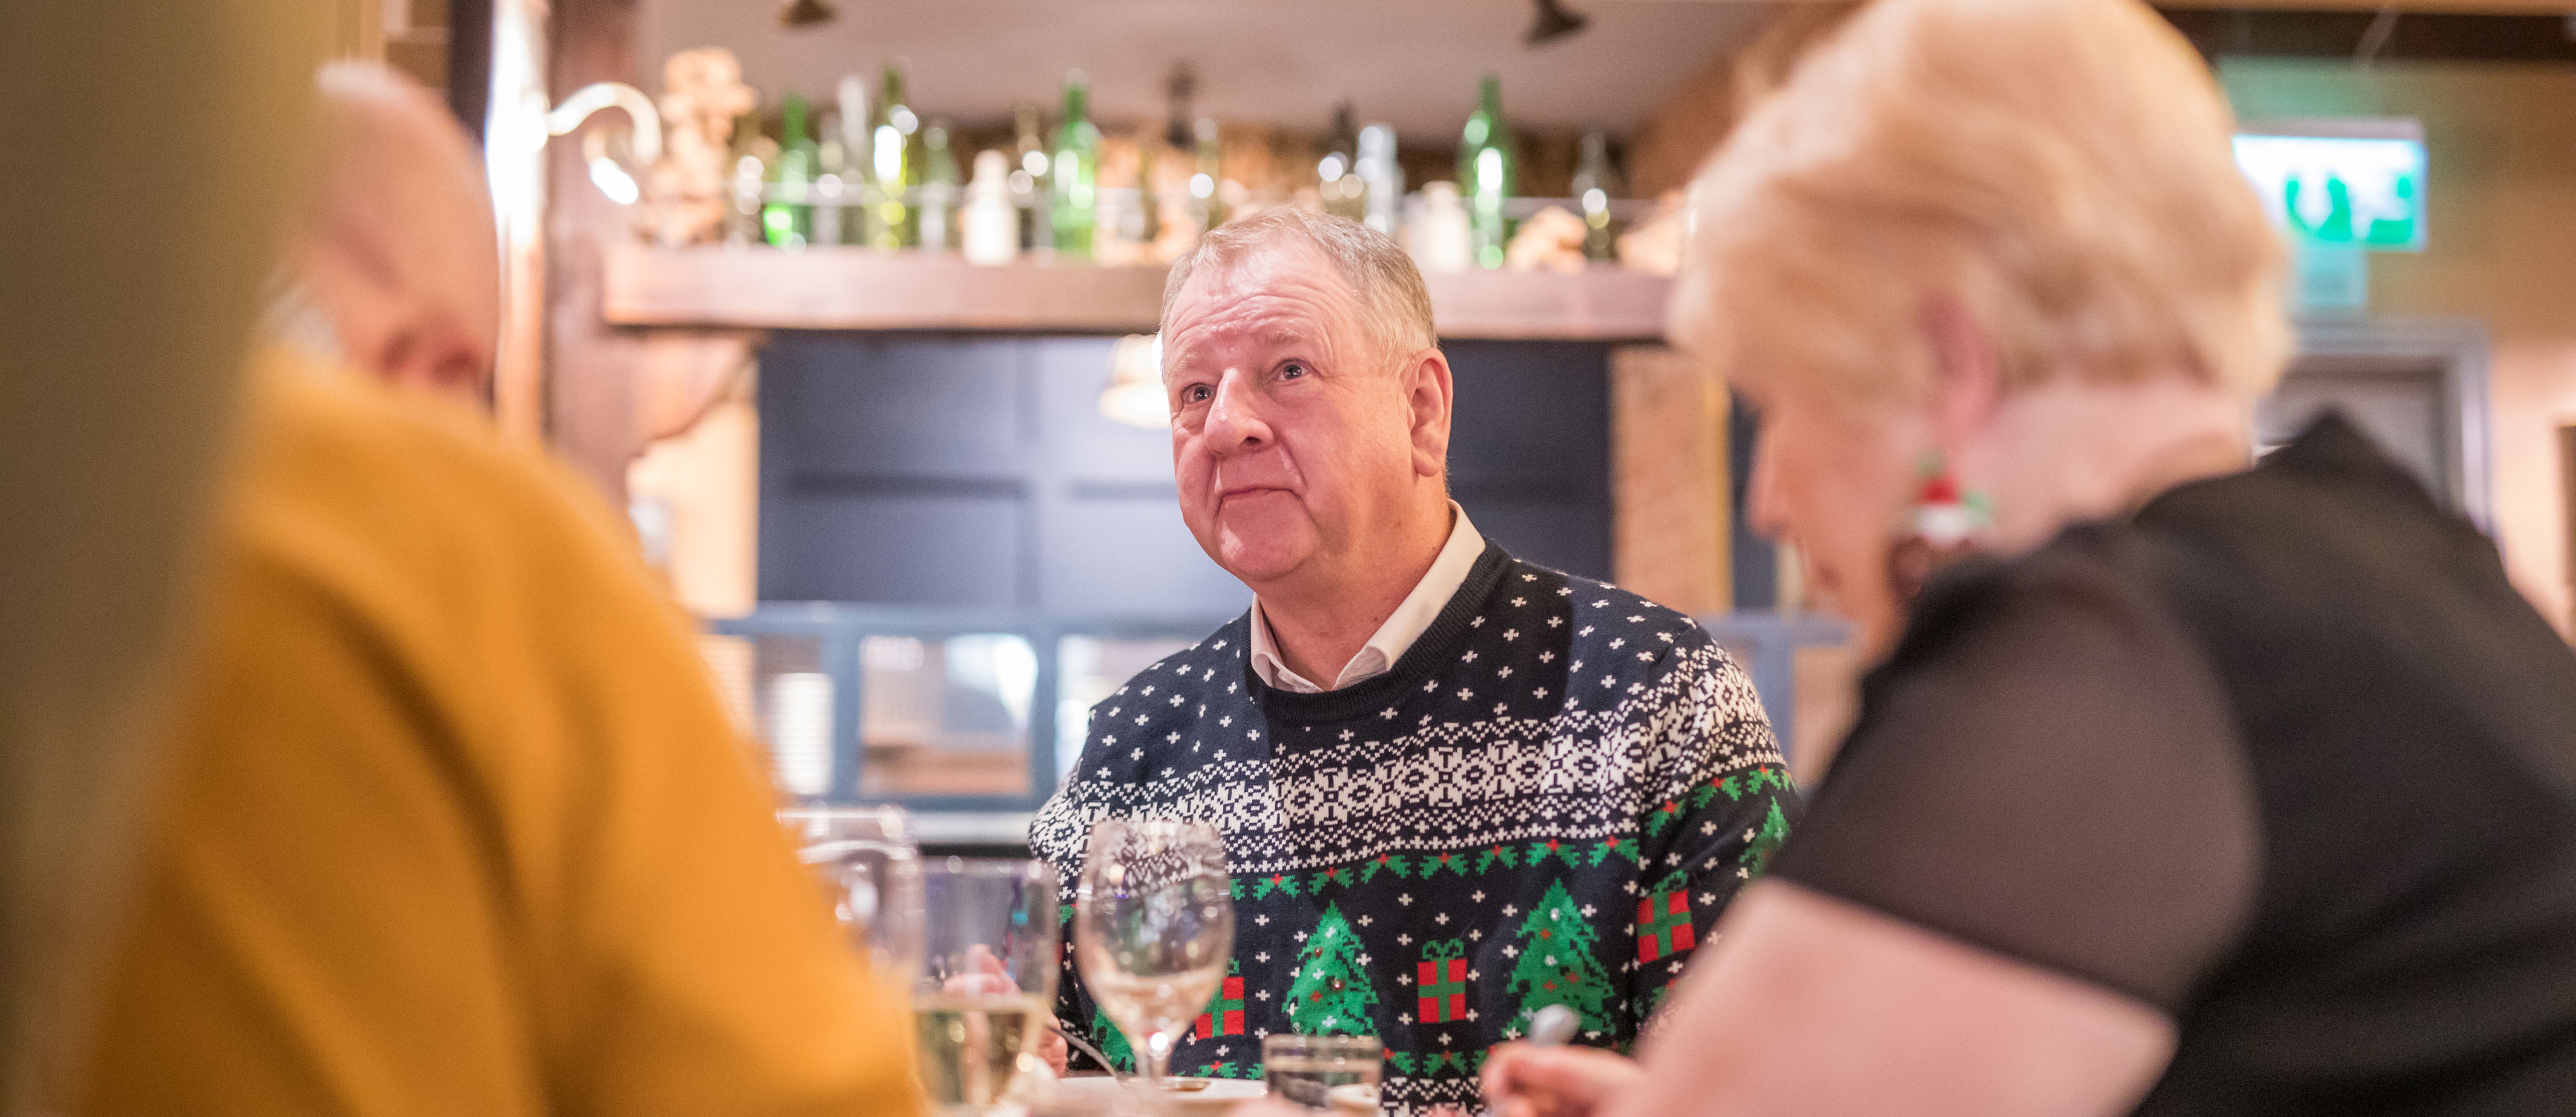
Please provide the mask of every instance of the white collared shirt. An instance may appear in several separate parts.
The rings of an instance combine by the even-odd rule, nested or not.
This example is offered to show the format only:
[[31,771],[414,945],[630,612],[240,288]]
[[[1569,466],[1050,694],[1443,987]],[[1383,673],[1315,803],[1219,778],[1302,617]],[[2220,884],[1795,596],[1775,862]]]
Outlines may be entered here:
[[1331,688],[1320,687],[1291,670],[1280,655],[1267,618],[1257,598],[1253,607],[1250,626],[1251,662],[1256,674],[1270,687],[1294,693],[1315,693],[1348,687],[1386,673],[1436,619],[1459,590],[1486,544],[1455,500],[1450,502],[1454,522],[1449,538],[1421,580],[1343,668]]

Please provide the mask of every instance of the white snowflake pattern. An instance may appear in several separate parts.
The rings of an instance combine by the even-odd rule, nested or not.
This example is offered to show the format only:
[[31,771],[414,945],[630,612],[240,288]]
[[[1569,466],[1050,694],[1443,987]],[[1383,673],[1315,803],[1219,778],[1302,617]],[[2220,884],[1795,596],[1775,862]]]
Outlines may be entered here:
[[1616,650],[1624,646],[1626,642],[1623,638],[1615,638],[1609,642],[1608,647],[1612,650]]
[[1399,934],[1397,938],[1399,945],[1408,946],[1413,942],[1409,934]]
[[1255,956],[1257,962],[1265,963],[1270,960],[1270,954],[1266,951],[1257,952]]
[[1630,623],[1643,623],[1647,618],[1642,615],[1633,615],[1627,618]]
[[1409,907],[1414,901],[1409,893],[1400,893],[1398,898],[1400,903]]
[[1503,634],[1503,640],[1510,641],[1516,640],[1519,634],[1516,629],[1507,629]]
[[1381,719],[1392,720],[1397,714],[1397,710],[1393,707],[1389,707],[1380,712]]
[[1472,627],[1481,627],[1487,618],[1480,616],[1473,619],[1470,623]]
[[1524,581],[1535,581],[1538,577],[1534,574],[1523,573],[1521,576]]
[[1552,651],[1543,651],[1538,658],[1541,663],[1546,663],[1551,662],[1555,658]]
[[1355,921],[1359,926],[1364,927],[1370,926],[1372,922],[1372,917],[1364,913],[1358,917]]
[[1494,715],[1498,717],[1505,715],[1508,710],[1508,703],[1497,703],[1493,709]]
[[1593,607],[1598,608],[1607,607],[1610,603],[1609,599],[1605,598],[1592,603]]
[[1476,941],[1480,941],[1482,936],[1481,930],[1471,928],[1468,933],[1468,937],[1472,940]]
[[1513,668],[1507,665],[1499,669],[1497,676],[1499,678],[1508,678],[1513,672]]
[[1520,952],[1515,945],[1510,944],[1506,944],[1503,949],[1506,956],[1516,958]]
[[1439,924],[1445,926],[1449,921],[1449,917],[1446,912],[1435,913],[1434,921]]
[[1338,739],[1343,742],[1347,742],[1353,739],[1355,734],[1352,730],[1345,728],[1338,735]]
[[1254,921],[1258,926],[1266,926],[1269,921],[1269,917],[1265,914],[1256,914]]
[[1178,707],[1182,705],[1184,701],[1184,696],[1177,694],[1171,696],[1169,704],[1174,707]]
[[1142,688],[1140,692],[1140,696],[1145,696],[1150,695],[1155,692],[1156,687],[1149,685]]
[[1571,595],[1572,591],[1571,587],[1561,587],[1556,591],[1559,596],[1567,596]]
[[1642,662],[1651,662],[1654,657],[1653,652],[1644,651],[1636,653],[1636,658]]
[[1518,910],[1515,905],[1507,903],[1502,908],[1502,914],[1507,918],[1515,916]]
[[1220,725],[1224,727],[1230,727],[1231,723],[1231,715],[1220,717]]
[[1457,698],[1462,701],[1471,700],[1473,696],[1472,690],[1468,688],[1461,688],[1457,693]]
[[1181,736],[1177,731],[1167,734],[1167,744],[1177,744]]
[[1131,759],[1140,761],[1144,751],[1140,748],[1131,750]]
[[1526,606],[1526,598],[1522,597],[1516,597],[1510,600],[1510,604],[1516,607]]
[[1541,687],[1533,689],[1533,697],[1543,699],[1547,696],[1548,692],[1547,688]]

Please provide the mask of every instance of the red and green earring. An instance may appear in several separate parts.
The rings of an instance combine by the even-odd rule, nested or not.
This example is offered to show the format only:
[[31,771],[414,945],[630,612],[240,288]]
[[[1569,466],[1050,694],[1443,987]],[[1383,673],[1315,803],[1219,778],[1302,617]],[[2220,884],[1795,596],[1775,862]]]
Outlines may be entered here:
[[1936,571],[1979,550],[1977,545],[1992,527],[1991,505],[1984,494],[1965,490],[1938,451],[1927,451],[1918,465],[1919,483],[1916,496],[1890,554],[1891,582],[1901,600],[1911,600]]

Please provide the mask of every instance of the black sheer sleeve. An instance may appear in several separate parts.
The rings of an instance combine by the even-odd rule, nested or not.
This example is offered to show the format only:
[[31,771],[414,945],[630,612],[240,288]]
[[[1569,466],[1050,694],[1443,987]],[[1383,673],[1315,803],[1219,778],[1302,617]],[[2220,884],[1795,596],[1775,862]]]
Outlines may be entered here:
[[2259,885],[2260,825],[2247,764],[2227,699],[2196,648],[2119,554],[2122,541],[2109,531],[2073,533],[2026,560],[1946,577],[1926,593],[1897,652],[1865,682],[1861,718],[1772,870],[1776,875],[2026,962],[2049,967],[2176,1013],[2241,932]]

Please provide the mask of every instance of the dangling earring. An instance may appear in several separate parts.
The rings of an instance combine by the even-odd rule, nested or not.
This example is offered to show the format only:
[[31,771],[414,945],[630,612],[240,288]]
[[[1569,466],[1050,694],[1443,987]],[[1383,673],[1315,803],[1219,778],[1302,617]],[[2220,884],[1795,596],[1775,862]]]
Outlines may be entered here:
[[1890,553],[1890,579],[1901,601],[1912,601],[1935,572],[1977,551],[1977,544],[1992,526],[1991,504],[1983,494],[1964,491],[1938,451],[1928,451],[1917,466],[1920,480],[1915,500],[1909,508]]

